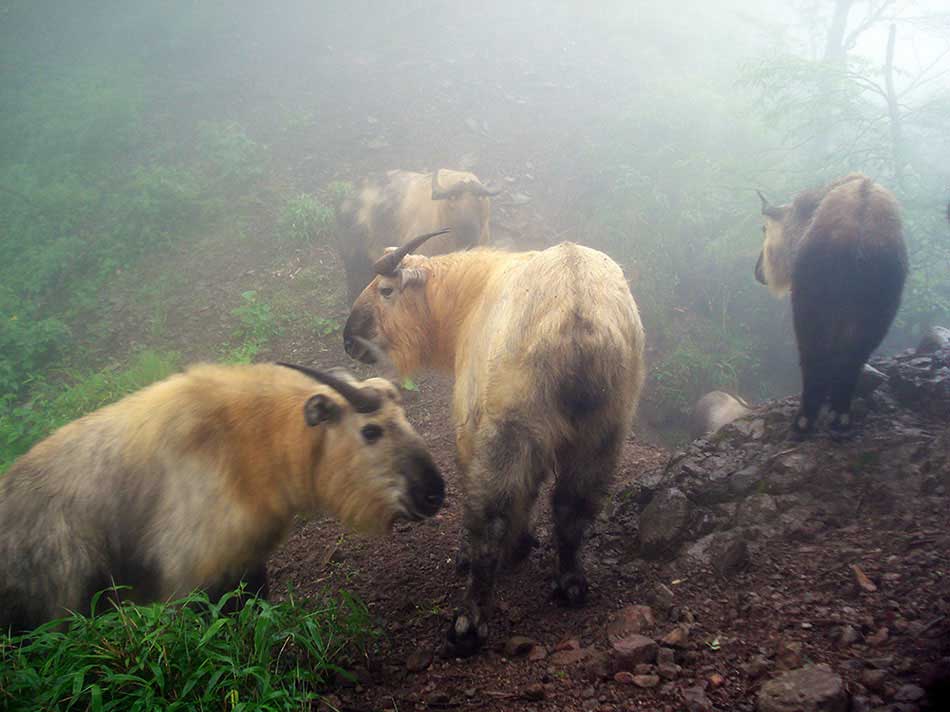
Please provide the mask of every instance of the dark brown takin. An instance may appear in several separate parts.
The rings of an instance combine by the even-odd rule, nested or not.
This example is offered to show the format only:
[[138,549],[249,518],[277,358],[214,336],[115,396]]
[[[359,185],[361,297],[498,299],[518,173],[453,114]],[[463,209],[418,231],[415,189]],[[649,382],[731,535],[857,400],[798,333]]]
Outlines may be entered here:
[[907,273],[907,254],[903,238],[899,206],[892,193],[862,174],[852,173],[823,187],[802,192],[788,205],[772,206],[761,192],[764,244],[754,271],[757,280],[779,297],[790,291],[802,378],[801,405],[791,428],[798,436],[812,431],[822,406],[830,402],[833,430],[841,431],[851,428],[850,404],[863,366],[884,338],[898,310]]

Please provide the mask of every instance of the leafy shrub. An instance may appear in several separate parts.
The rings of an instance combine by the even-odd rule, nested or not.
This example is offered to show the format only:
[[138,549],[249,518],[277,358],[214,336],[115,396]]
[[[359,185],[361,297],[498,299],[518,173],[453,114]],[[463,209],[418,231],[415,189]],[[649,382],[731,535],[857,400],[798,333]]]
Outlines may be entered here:
[[235,337],[241,339],[241,344],[227,351],[224,357],[226,362],[237,363],[250,363],[261,349],[274,337],[279,335],[282,331],[271,305],[259,299],[256,290],[248,290],[241,294],[242,304],[232,310],[231,314],[239,319],[239,326],[234,332]]
[[64,388],[60,385],[37,383],[33,393],[33,400],[27,404],[16,406],[8,405],[5,411],[0,411],[0,473],[4,472],[14,461],[34,444],[61,426],[176,372],[180,366],[178,354],[146,350],[138,353],[126,368],[109,367],[90,374],[71,374],[69,379],[73,383]]
[[331,231],[334,217],[333,210],[313,196],[308,194],[300,194],[287,202],[279,218],[277,225],[277,234],[282,239],[301,242],[314,242],[320,240],[326,240]]
[[342,667],[373,635],[365,605],[348,593],[304,603],[291,595],[286,602],[274,603],[250,598],[239,612],[227,616],[221,608],[237,591],[212,604],[201,592],[174,603],[137,606],[127,603],[96,614],[95,607],[106,608],[97,594],[89,617],[77,613],[16,638],[0,633],[0,708],[23,710],[73,709],[110,710],[273,710],[306,709],[336,673],[346,674]]

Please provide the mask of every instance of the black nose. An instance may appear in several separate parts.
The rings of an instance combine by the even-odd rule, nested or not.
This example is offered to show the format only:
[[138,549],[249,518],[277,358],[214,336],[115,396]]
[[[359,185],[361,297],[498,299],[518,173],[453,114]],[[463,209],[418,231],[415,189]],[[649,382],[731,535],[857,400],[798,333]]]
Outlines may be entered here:
[[412,478],[412,482],[410,495],[412,500],[413,507],[419,515],[428,517],[434,515],[442,506],[445,496],[445,483],[438,469],[428,455],[416,458],[415,464],[417,468],[415,477]]

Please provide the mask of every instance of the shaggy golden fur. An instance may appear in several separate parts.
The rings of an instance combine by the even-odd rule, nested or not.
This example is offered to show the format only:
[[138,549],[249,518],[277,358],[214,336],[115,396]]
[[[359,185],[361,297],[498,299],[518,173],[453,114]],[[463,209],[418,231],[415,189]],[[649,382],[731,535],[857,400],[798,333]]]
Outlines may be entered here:
[[643,354],[644,336],[638,311],[620,268],[603,253],[567,242],[540,252],[506,253],[485,248],[435,257],[408,255],[395,275],[377,276],[356,301],[343,335],[351,355],[367,358],[353,337],[367,339],[386,352],[404,374],[428,366],[455,374],[453,406],[459,461],[465,488],[465,529],[470,540],[459,557],[464,567],[471,558],[471,575],[466,601],[449,634],[450,643],[458,654],[472,653],[487,636],[487,610],[499,557],[505,552],[519,557],[530,540],[530,515],[540,484],[552,472],[558,476],[554,496],[559,589],[568,603],[581,603],[587,590],[578,552],[584,530],[597,512],[633,417],[644,378]]
[[[491,238],[490,231],[491,198],[465,193],[449,199],[432,200],[432,175],[392,169],[382,177],[366,179],[358,185],[354,196],[341,204],[337,213],[337,239],[346,270],[350,301],[354,301],[362,290],[373,278],[372,266],[387,246],[402,245],[414,236],[447,227],[452,232],[432,240],[420,249],[420,254],[435,255],[488,244]],[[480,185],[479,179],[471,172],[439,170],[439,185],[447,191],[465,180]]]
[[[356,530],[373,533],[387,529],[396,515],[413,514],[414,489],[441,491],[442,481],[420,438],[406,420],[393,385],[379,378],[359,384],[385,395],[378,411],[359,414],[334,390],[297,371],[271,364],[247,366],[197,365],[61,428],[17,461],[0,482],[0,626],[28,627],[71,609],[80,610],[91,593],[114,582],[133,586],[130,596],[134,601],[166,600],[202,587],[222,591],[237,584],[244,574],[260,572],[268,555],[284,536],[296,514],[331,513]],[[368,425],[381,427],[383,435],[369,444],[363,434]],[[318,407],[321,421],[311,421],[304,408]]]
[[850,427],[850,402],[863,365],[883,339],[899,307],[907,269],[907,257],[902,234],[899,205],[891,193],[862,174],[852,173],[826,186],[799,194],[790,205],[773,207],[763,199],[765,241],[756,269],[756,278],[778,296],[790,291],[803,378],[802,406],[793,426],[798,434],[811,430],[825,400],[830,400],[836,430]]

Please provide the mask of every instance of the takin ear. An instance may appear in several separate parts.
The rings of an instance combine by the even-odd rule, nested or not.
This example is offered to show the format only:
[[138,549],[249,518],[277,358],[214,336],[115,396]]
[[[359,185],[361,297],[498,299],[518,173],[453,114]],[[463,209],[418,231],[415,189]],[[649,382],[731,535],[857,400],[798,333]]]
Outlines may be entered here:
[[425,285],[428,277],[428,271],[420,268],[403,268],[399,270],[400,276],[400,288],[404,289],[408,286],[414,285],[421,286]]
[[338,420],[340,416],[341,410],[340,406],[330,398],[323,394],[317,394],[308,399],[305,405],[304,412],[306,421],[308,426],[313,427],[325,422],[334,422]]

